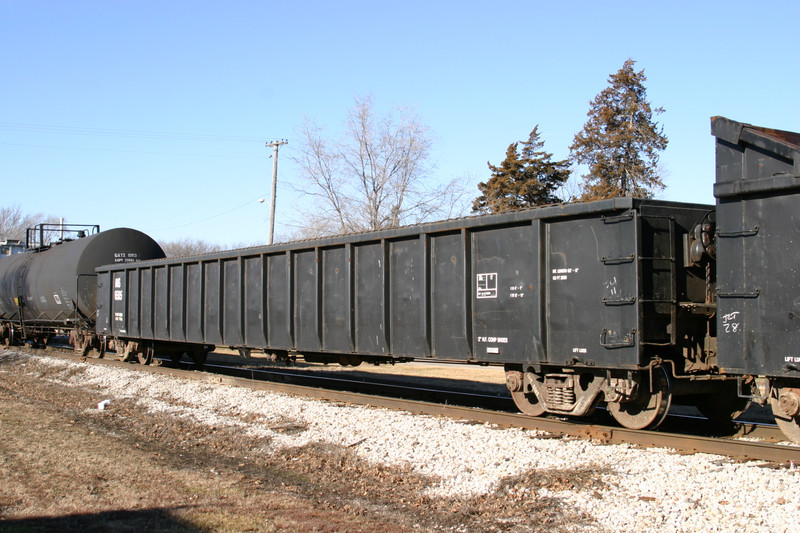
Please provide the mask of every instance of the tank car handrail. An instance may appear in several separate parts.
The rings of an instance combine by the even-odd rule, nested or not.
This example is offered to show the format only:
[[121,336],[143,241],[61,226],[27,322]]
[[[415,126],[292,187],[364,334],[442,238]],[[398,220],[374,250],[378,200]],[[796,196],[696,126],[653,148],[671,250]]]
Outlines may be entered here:
[[[90,225],[84,224],[42,223],[26,229],[26,248],[35,251],[48,248],[54,244],[56,244],[86,237],[100,233],[100,226],[96,224]],[[45,237],[55,233],[58,234],[58,238],[45,243]],[[65,237],[65,234],[72,234],[72,238]]]

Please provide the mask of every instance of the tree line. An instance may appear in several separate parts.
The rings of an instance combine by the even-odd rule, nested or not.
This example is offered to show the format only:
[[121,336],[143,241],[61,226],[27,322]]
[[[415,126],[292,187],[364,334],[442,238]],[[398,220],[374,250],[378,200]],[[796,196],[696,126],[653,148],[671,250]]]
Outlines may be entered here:
[[17,205],[0,208],[0,240],[18,240],[24,243],[26,238],[27,229],[43,223],[58,223],[59,218],[45,215],[41,213],[31,214],[24,214],[21,207]]
[[[477,184],[479,195],[470,201],[468,178],[453,178],[442,184],[431,179],[434,167],[430,160],[433,138],[429,129],[413,111],[403,107],[378,116],[370,98],[356,98],[355,105],[348,113],[343,134],[330,138],[324,129],[307,120],[303,128],[300,145],[293,159],[299,170],[294,186],[297,191],[313,200],[292,224],[296,230],[287,239],[313,238],[327,235],[377,230],[464,215],[471,209],[474,214],[496,213],[565,201],[585,201],[616,197],[651,198],[664,187],[658,164],[660,154],[669,141],[654,118],[665,111],[660,107],[652,107],[647,98],[644,70],[634,70],[635,61],[629,58],[618,71],[608,77],[608,86],[591,101],[585,126],[574,136],[567,159],[557,160],[545,148],[537,123],[526,140],[509,144],[503,161],[496,165],[487,162],[490,178]],[[52,218],[39,215],[24,217],[18,208],[4,208],[0,215],[0,238],[18,238],[24,226]],[[171,256],[208,252],[221,248],[205,241],[183,240],[162,244]],[[564,193],[573,168],[585,168],[578,191],[572,194]]]
[[[538,125],[534,126],[527,140],[510,143],[503,162],[496,165],[488,163],[490,178],[477,184],[480,195],[470,202],[462,179],[454,179],[442,185],[429,180],[432,166],[428,163],[432,140],[420,118],[405,108],[377,117],[370,99],[357,99],[355,106],[349,113],[344,134],[335,139],[327,138],[322,128],[307,122],[303,131],[301,146],[294,160],[302,171],[297,191],[311,197],[311,208],[301,214],[294,237],[299,238],[376,230],[462,215],[470,208],[475,213],[497,213],[534,206],[576,200],[585,201],[616,197],[649,198],[664,188],[658,165],[660,153],[669,142],[654,117],[664,112],[663,108],[651,106],[646,94],[644,69],[636,72],[634,59],[628,59],[619,70],[608,78],[609,86],[592,99],[584,128],[574,136],[567,159],[557,161],[545,148]],[[578,192],[569,196],[564,190],[573,168],[585,168]]]
[[[527,141],[514,142],[508,147],[505,160],[498,166],[488,164],[492,176],[487,181],[477,184],[481,193],[472,204],[473,213],[494,213],[571,200],[585,201],[617,197],[650,198],[665,187],[659,172],[659,153],[667,147],[668,139],[653,117],[664,112],[663,108],[653,108],[647,99],[644,70],[634,71],[635,60],[628,59],[619,71],[609,76],[609,85],[591,101],[587,121],[582,130],[574,136],[569,158],[557,162],[552,159],[553,155],[545,151],[537,125],[532,130]],[[588,170],[583,176],[579,193],[569,198],[558,195],[571,175],[571,166],[585,165]]]

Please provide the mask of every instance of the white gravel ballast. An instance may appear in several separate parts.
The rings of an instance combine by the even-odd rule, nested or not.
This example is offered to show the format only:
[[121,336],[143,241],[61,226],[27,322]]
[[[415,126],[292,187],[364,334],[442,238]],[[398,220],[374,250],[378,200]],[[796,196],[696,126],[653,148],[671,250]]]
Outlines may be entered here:
[[[713,454],[680,455],[665,449],[644,450],[622,445],[601,445],[586,440],[538,438],[536,432],[474,424],[377,408],[333,404],[329,402],[106,367],[0,349],[0,357],[30,358],[64,372],[48,373],[48,378],[70,386],[91,387],[101,392],[112,407],[116,398],[134,399],[142,408],[189,418],[203,425],[237,427],[253,436],[270,436],[270,451],[317,442],[351,447],[361,458],[376,464],[405,466],[420,474],[432,476],[440,481],[429,490],[432,496],[470,497],[494,490],[505,477],[541,470],[592,469],[603,472],[604,488],[553,492],[546,488],[538,489],[538,496],[556,498],[594,519],[597,530],[670,532],[715,531],[789,532],[800,531],[800,471],[793,468],[778,468],[758,462],[738,463]],[[283,432],[271,429],[282,424],[293,424],[306,431]]]

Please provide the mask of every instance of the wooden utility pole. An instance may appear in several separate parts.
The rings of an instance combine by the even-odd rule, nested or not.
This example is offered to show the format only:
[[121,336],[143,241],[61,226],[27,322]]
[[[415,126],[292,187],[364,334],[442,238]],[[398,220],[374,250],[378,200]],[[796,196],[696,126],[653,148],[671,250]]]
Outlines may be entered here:
[[274,230],[276,195],[277,179],[278,157],[278,152],[279,146],[288,144],[288,140],[277,140],[266,143],[266,147],[273,147],[273,163],[272,184],[271,199],[270,214],[269,235],[268,244],[273,244]]

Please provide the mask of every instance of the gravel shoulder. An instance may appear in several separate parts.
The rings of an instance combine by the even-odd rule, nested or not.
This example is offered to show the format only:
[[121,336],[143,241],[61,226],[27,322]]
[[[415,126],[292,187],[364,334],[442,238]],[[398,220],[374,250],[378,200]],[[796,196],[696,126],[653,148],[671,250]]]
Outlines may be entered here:
[[536,433],[299,398],[108,368],[0,349],[0,531],[143,531],[506,531],[699,531],[796,531],[800,522],[799,471],[755,463],[740,464],[712,455],[681,456],[666,450],[640,450],[576,440],[546,438]]

